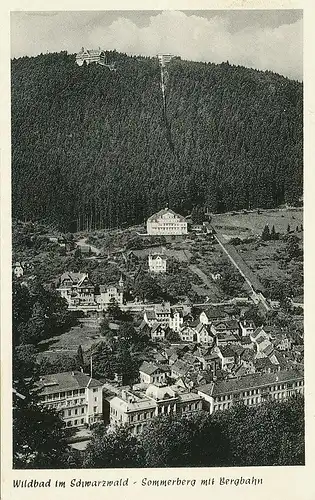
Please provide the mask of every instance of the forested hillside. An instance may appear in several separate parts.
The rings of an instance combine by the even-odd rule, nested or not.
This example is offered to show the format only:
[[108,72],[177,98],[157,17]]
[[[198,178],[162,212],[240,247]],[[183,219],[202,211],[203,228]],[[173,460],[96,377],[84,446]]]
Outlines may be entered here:
[[303,93],[302,84],[269,72],[261,72],[224,63],[220,65],[173,60],[168,66],[167,103],[167,121],[163,115],[162,97],[160,87],[160,71],[157,59],[131,57],[115,52],[107,52],[108,59],[117,63],[117,72],[95,65],[77,67],[74,56],[64,52],[12,60],[12,175],[13,215],[24,220],[46,219],[64,230],[109,227],[142,222],[146,217],[166,205],[184,214],[188,213],[194,205],[205,205],[213,212],[252,207],[272,207],[284,202],[295,203],[302,193]]

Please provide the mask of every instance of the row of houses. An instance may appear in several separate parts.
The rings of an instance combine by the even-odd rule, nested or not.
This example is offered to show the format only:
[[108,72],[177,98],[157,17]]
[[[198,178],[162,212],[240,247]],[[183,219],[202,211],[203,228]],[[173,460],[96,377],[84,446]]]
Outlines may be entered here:
[[[154,418],[165,415],[181,415],[194,413],[204,409],[211,413],[224,410],[240,402],[250,406],[255,406],[267,400],[283,400],[297,394],[304,394],[304,381],[303,374],[296,370],[283,370],[275,373],[251,374],[238,379],[212,381],[208,383],[203,383],[191,391],[177,383],[167,384],[164,370],[151,370],[151,375],[145,379],[149,366],[142,365],[140,369],[140,382],[131,387],[114,388],[114,392],[109,397],[106,391],[107,385],[79,371],[53,374],[43,376],[37,384],[39,404],[57,410],[68,427],[79,428],[85,426],[90,426],[97,422],[104,420],[113,428],[125,424],[129,425],[135,434],[139,434],[147,423]],[[109,418],[105,415],[104,407],[109,407]]]
[[[112,428],[124,424],[128,424],[136,435],[140,433],[149,421],[159,416],[174,414],[189,414],[205,409],[211,414],[216,411],[225,410],[236,404],[241,402],[249,406],[255,406],[265,401],[276,400],[284,400],[291,396],[304,393],[304,379],[301,372],[294,370],[286,370],[268,374],[254,374],[245,376],[239,379],[213,381],[197,386],[194,391],[190,391],[176,383],[168,386],[164,380],[164,371],[160,369],[160,375],[155,371],[155,383],[144,382],[141,373],[148,371],[148,367],[141,366],[140,371],[140,376],[142,383],[135,386],[129,390],[124,389],[110,400],[110,424]],[[162,377],[161,381],[156,380],[158,376]]]
[[124,283],[122,275],[118,283],[116,283],[105,285],[100,285],[98,295],[96,292],[95,286],[91,281],[87,273],[82,273],[66,272],[60,277],[56,291],[67,301],[69,309],[91,308],[91,310],[106,310],[111,303],[123,304],[124,295]]

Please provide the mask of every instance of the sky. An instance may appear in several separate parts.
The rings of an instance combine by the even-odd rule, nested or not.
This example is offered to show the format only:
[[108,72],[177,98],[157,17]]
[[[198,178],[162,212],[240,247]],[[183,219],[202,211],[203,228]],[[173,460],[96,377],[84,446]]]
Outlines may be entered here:
[[220,63],[228,60],[231,64],[242,65],[262,70],[269,70],[300,81],[303,79],[303,23],[301,10],[263,10],[169,11],[100,11],[18,12],[11,13],[11,57],[34,56],[40,53],[66,51],[76,54],[82,47],[114,50],[134,55],[154,56],[161,52],[172,53],[188,60]]

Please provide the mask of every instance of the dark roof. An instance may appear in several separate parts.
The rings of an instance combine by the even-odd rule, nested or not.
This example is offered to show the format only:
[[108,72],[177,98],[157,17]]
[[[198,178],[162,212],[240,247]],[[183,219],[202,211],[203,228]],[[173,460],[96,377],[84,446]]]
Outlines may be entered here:
[[244,344],[251,344],[252,342],[252,341],[249,336],[246,336],[241,338],[241,343]]
[[251,335],[251,337],[255,339],[264,331],[264,327],[262,326],[258,327]]
[[157,370],[161,371],[165,371],[164,366],[163,368],[154,363],[145,361],[144,360],[139,369],[139,371],[146,373],[147,375],[151,375],[157,371]]
[[42,376],[40,380],[36,383],[40,390],[40,394],[49,394],[61,391],[86,388],[101,387],[103,384],[98,380],[92,378],[88,375],[78,371],[72,372],[65,372]]
[[211,306],[203,308],[200,314],[203,312],[207,315],[207,317],[211,319],[220,318],[223,320],[222,318],[224,318],[228,317],[228,314],[224,310],[216,308],[214,306]]
[[221,325],[228,330],[233,329],[231,330],[238,329],[239,327],[238,323],[236,320],[230,319],[232,320],[216,320],[212,323],[214,327],[217,327]]
[[188,364],[179,359],[171,366],[172,371],[174,370],[180,373],[180,375],[184,375],[191,369],[191,365]]
[[268,357],[263,357],[265,358],[257,358],[254,360],[254,364],[256,368],[263,368],[267,367],[274,366],[274,365]]
[[265,356],[269,356],[274,350],[274,346],[271,344],[269,344],[269,345],[265,347],[262,351],[263,352]]
[[221,353],[224,357],[235,357],[235,351],[234,351],[229,347],[231,346],[223,346],[219,348],[219,349]]
[[237,344],[232,344],[231,343],[230,348],[235,353],[240,356],[243,354],[245,349],[241,346]]
[[217,381],[208,385],[199,387],[198,390],[208,395],[215,396],[217,395],[231,393],[249,389],[262,387],[277,383],[278,382],[285,382],[303,379],[303,375],[299,372],[295,370],[284,370],[273,373],[256,373],[247,375],[239,379],[232,379],[224,381]]
[[148,320],[152,320],[156,319],[156,315],[154,310],[149,309],[145,311],[146,316]]

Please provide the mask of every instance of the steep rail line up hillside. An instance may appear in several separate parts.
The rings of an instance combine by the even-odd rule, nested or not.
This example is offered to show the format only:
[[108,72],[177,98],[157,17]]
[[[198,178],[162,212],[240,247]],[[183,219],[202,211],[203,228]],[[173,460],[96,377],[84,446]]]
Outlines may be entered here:
[[25,220],[45,220],[59,227],[63,232],[129,226],[141,223],[150,215],[167,206],[184,215],[190,213],[193,207],[202,206],[215,213],[258,207],[275,207],[283,203],[294,203],[302,195],[303,159],[303,89],[301,84],[278,75],[223,63],[219,64],[172,60],[167,68],[167,118],[161,102],[160,70],[157,58],[136,58],[114,52],[108,57],[115,62],[120,71],[114,72],[99,65],[77,66],[74,56],[63,52],[16,59],[12,60],[12,182],[13,216]]

